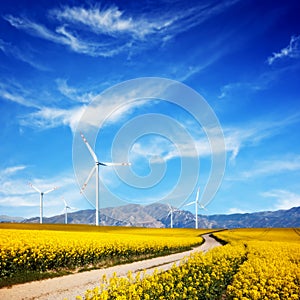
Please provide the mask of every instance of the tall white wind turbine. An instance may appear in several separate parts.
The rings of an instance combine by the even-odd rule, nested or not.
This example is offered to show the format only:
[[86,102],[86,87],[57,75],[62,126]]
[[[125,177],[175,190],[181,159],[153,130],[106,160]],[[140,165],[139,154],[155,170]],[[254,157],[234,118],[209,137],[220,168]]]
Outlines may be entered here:
[[65,217],[65,224],[69,223],[68,222],[68,209],[71,209],[71,207],[67,205],[67,201],[66,203],[65,199],[63,199],[64,203]]
[[57,187],[53,187],[53,188],[44,192],[43,192],[33,185],[31,184],[33,183],[29,183],[30,186],[36,191],[40,194],[40,224],[44,223],[43,222],[43,197],[44,195],[49,193],[57,189]]
[[206,210],[206,209],[203,205],[199,203],[199,198],[200,188],[198,188],[196,196],[196,200],[189,203],[184,206],[188,206],[194,204],[195,204],[195,215],[196,213],[195,220],[195,228],[198,229],[198,207],[201,207],[199,208]]
[[171,206],[171,205],[167,203],[167,204],[169,208],[169,212],[167,216],[167,218],[170,214],[170,228],[173,228],[173,214],[175,211],[179,211],[177,209]]
[[129,166],[132,164],[128,163],[114,163],[100,162],[97,157],[95,153],[82,133],[81,132],[81,136],[89,151],[94,161],[95,165],[91,170],[86,180],[81,189],[81,193],[83,192],[94,173],[95,173],[96,183],[96,214],[95,218],[96,218],[95,222],[96,226],[99,226],[99,166]]

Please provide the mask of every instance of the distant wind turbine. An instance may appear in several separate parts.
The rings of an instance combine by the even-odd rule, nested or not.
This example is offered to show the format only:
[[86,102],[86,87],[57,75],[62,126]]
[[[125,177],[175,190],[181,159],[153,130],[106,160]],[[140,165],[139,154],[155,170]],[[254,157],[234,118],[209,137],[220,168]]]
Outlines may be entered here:
[[67,203],[63,197],[64,204],[65,206],[64,205],[65,213],[65,224],[68,224],[68,209],[71,209],[71,207],[67,205]]
[[173,228],[173,214],[175,211],[179,211],[177,209],[173,207],[169,204],[167,204],[169,208],[169,212],[167,216],[167,218],[170,214],[170,228]]
[[99,166],[129,166],[132,164],[128,163],[114,163],[100,162],[97,157],[95,153],[82,133],[81,132],[81,136],[89,151],[94,161],[95,165],[91,170],[86,180],[81,189],[81,193],[83,193],[83,192],[94,173],[95,173],[96,181],[96,218],[95,222],[96,226],[99,226]]
[[195,215],[196,213],[195,220],[195,228],[198,229],[198,208],[199,206],[201,210],[202,209],[206,210],[207,209],[203,205],[199,203],[199,198],[200,188],[198,188],[196,196],[196,200],[189,203],[184,206],[188,206],[194,204],[195,204]]
[[31,183],[28,184],[36,191],[40,194],[40,224],[44,223],[43,222],[43,197],[44,195],[49,193],[57,189],[57,187],[53,187],[53,188],[44,192],[41,191]]

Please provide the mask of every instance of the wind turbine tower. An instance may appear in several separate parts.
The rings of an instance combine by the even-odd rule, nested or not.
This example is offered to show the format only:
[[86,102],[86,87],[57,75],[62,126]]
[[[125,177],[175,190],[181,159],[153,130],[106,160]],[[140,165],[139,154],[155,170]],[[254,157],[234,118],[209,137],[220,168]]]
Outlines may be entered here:
[[189,203],[184,206],[188,206],[194,204],[195,204],[195,215],[196,213],[195,220],[195,229],[198,229],[198,207],[200,207],[202,209],[206,210],[206,209],[203,204],[202,206],[199,202],[199,198],[200,188],[198,188],[196,196],[196,200]]
[[95,153],[82,133],[81,132],[81,136],[92,157],[94,161],[95,165],[91,170],[86,180],[81,189],[81,193],[83,193],[83,192],[94,173],[95,173],[96,185],[95,189],[96,191],[96,211],[95,222],[96,226],[99,226],[99,166],[129,166],[132,164],[128,163],[114,163],[100,162],[97,157]]
[[57,187],[53,187],[53,188],[44,192],[43,192],[33,185],[31,184],[33,183],[29,183],[30,186],[36,191],[40,194],[40,224],[44,223],[43,222],[43,199],[44,195],[49,193],[57,189]]

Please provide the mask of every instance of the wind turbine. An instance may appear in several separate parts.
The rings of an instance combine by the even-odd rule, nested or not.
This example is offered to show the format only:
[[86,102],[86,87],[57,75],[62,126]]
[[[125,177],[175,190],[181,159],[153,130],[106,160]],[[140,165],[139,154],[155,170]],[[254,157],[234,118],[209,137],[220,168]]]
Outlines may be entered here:
[[64,198],[63,199],[65,206],[64,205],[65,211],[65,224],[69,223],[68,222],[68,218],[67,213],[68,215],[68,209],[71,209],[71,207],[67,205],[67,203]]
[[49,193],[57,189],[57,187],[53,187],[53,188],[44,192],[41,191],[31,183],[28,184],[36,191],[40,194],[40,224],[44,223],[43,222],[43,197],[44,195]]
[[172,207],[171,205],[167,203],[167,204],[169,208],[169,212],[167,216],[167,218],[170,214],[171,223],[170,224],[170,228],[173,228],[173,212],[178,211],[177,209]]
[[195,204],[195,215],[196,213],[195,222],[195,229],[198,229],[198,206],[202,209],[206,210],[207,209],[203,205],[199,203],[199,198],[200,188],[198,188],[196,196],[196,200],[189,203],[184,206],[188,206],[194,204]]
[[132,164],[130,163],[114,163],[100,162],[97,157],[95,153],[92,149],[87,140],[81,132],[81,136],[89,151],[94,161],[95,165],[91,170],[86,180],[81,189],[81,193],[83,193],[83,192],[94,173],[95,173],[96,183],[96,214],[95,218],[96,218],[95,222],[96,226],[99,226],[99,166],[129,166]]

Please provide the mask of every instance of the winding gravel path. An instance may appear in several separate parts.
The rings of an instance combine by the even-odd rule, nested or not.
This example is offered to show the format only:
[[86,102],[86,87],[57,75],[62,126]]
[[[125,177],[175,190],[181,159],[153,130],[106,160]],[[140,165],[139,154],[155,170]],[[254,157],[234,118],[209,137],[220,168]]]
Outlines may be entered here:
[[102,275],[106,274],[107,278],[111,277],[115,271],[119,277],[127,275],[128,271],[136,272],[146,270],[146,274],[152,274],[156,268],[160,271],[168,270],[174,263],[179,264],[180,260],[190,255],[191,253],[200,251],[205,252],[221,244],[207,234],[202,236],[205,241],[201,246],[197,247],[192,250],[161,257],[154,258],[150,259],[103,269],[94,270],[65,276],[56,278],[15,285],[9,288],[4,288],[0,289],[0,300],[26,300],[30,299],[49,300],[64,300],[62,299],[74,300],[78,295],[83,296],[87,289],[92,289],[97,286]]

